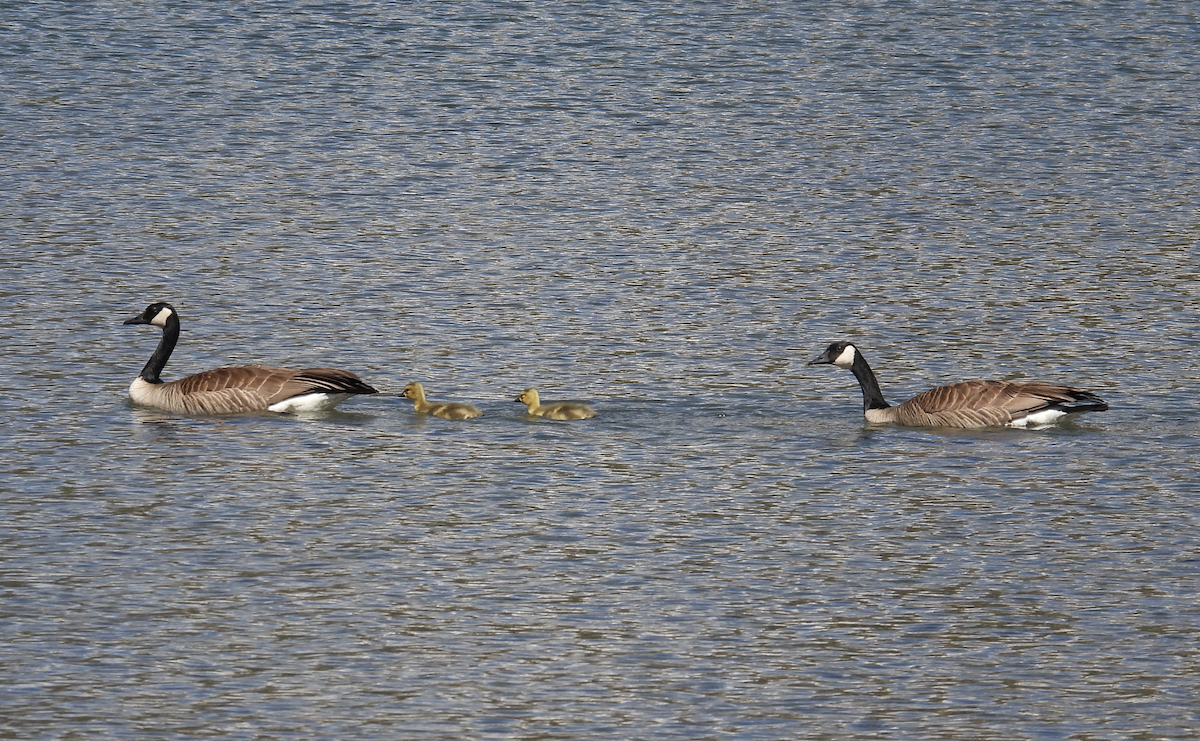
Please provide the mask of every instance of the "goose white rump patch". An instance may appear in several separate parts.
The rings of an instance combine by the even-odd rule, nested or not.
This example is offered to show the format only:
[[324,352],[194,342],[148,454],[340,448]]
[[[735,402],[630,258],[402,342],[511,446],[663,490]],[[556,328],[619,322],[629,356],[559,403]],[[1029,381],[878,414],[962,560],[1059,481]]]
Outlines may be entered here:
[[1053,425],[1061,418],[1067,416],[1068,413],[1058,409],[1046,409],[1026,416],[1022,418],[1012,421],[1008,426],[1021,428],[1030,427],[1039,427]]
[[289,413],[318,412],[331,410],[351,395],[346,393],[310,393],[289,398],[272,405],[268,407],[269,411],[281,413]]

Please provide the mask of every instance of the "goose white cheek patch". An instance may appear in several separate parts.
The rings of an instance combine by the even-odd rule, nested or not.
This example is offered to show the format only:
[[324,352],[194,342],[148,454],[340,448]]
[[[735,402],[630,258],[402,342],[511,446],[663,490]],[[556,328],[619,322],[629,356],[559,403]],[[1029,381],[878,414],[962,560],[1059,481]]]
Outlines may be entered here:
[[171,309],[167,308],[163,308],[151,321],[151,324],[160,327],[165,327],[167,320],[173,313]]
[[855,358],[856,352],[854,345],[849,345],[842,351],[834,361],[834,365],[844,368],[848,368],[852,366]]

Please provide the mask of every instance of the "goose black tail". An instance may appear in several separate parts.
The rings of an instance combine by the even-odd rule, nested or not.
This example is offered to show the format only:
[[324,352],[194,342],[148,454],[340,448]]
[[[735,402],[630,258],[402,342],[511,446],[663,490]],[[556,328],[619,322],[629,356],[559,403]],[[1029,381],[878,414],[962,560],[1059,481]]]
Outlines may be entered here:
[[1073,400],[1064,402],[1059,405],[1062,410],[1071,414],[1089,412],[1104,411],[1109,409],[1109,404],[1096,395],[1090,392],[1081,391],[1077,391],[1072,394]]

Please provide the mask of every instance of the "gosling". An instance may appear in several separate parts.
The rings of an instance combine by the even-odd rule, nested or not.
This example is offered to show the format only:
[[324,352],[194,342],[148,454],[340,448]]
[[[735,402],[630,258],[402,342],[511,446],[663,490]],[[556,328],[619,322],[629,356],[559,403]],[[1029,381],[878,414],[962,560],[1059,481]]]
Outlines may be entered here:
[[566,402],[559,402],[542,405],[537,389],[530,388],[523,391],[516,397],[515,401],[526,404],[529,414],[554,420],[577,420],[595,417],[597,413],[585,404]]
[[451,402],[433,403],[426,400],[425,391],[422,384],[418,382],[413,382],[406,385],[401,396],[414,400],[414,409],[419,413],[429,414],[446,419],[469,419],[481,416],[481,411],[471,404]]

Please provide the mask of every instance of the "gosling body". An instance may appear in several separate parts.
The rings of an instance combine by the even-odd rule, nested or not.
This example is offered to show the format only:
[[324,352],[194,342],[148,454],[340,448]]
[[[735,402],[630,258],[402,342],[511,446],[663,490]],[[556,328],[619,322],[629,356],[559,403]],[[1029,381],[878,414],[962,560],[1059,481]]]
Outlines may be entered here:
[[570,402],[556,402],[541,405],[539,393],[536,389],[530,388],[523,391],[516,397],[515,401],[526,404],[528,408],[528,414],[554,420],[579,420],[595,417],[597,413],[591,408],[585,404]]
[[378,393],[351,371],[331,368],[312,368],[292,370],[261,365],[230,366],[206,371],[165,383],[160,376],[178,341],[180,330],[179,316],[172,305],[157,301],[140,314],[125,321],[126,325],[149,325],[161,328],[163,333],[158,346],[141,372],[129,387],[129,397],[134,404],[151,407],[177,414],[208,416],[263,411],[286,413],[328,411],[353,395]]
[[437,403],[427,401],[423,385],[418,382],[413,382],[406,385],[401,396],[413,400],[415,411],[447,419],[463,420],[475,418],[481,416],[482,412],[474,406],[466,403],[448,402]]
[[979,428],[994,427],[1045,427],[1081,413],[1108,410],[1108,404],[1095,394],[1069,386],[1037,382],[1015,382],[992,380],[975,380],[941,386],[921,393],[899,405],[892,406],[886,402],[873,372],[856,346],[848,342],[835,342],[807,365],[828,364],[851,370],[859,382],[864,401],[864,416],[869,423],[922,427]]

